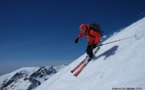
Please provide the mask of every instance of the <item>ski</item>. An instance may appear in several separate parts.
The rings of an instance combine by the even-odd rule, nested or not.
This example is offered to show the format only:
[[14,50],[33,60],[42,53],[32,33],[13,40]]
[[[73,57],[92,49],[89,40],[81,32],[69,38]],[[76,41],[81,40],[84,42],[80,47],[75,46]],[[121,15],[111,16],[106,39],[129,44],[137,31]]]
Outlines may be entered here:
[[71,69],[71,73],[72,73],[77,69],[85,62],[86,58],[80,62],[72,71]]
[[77,77],[85,67],[88,63],[89,62],[83,64],[83,66],[73,75]]
[[[79,70],[73,75],[77,77],[82,71],[86,66],[93,59],[89,59],[89,57],[87,55],[86,58],[78,64],[73,70],[71,70],[71,73],[75,72],[79,68]],[[95,55],[99,51],[100,47],[97,47],[97,49],[94,52]],[[80,66],[81,66],[81,67]],[[80,67],[80,68],[79,67]]]

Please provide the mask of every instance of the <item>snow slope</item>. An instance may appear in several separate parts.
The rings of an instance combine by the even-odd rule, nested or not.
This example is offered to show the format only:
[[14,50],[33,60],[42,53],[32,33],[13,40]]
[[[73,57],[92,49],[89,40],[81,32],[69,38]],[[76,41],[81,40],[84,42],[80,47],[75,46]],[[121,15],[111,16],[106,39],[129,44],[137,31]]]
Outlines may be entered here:
[[[117,42],[110,44],[102,46],[93,61],[90,62],[80,74],[78,77],[74,77],[72,73],[69,72],[79,63],[85,58],[86,54],[83,55],[79,58],[70,64],[70,65],[59,72],[52,77],[37,88],[34,90],[118,90],[145,90],[145,18],[142,19],[134,23],[128,27],[119,32],[112,36],[104,42],[102,43],[105,43],[116,40],[132,36],[137,35],[136,39],[135,37]],[[135,88],[133,89],[130,88]]]

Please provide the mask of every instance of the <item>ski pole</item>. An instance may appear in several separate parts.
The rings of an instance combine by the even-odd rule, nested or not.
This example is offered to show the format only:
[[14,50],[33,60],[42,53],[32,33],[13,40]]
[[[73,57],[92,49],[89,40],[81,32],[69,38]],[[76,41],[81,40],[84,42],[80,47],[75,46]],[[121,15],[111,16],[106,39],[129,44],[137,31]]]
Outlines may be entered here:
[[120,41],[134,37],[136,38],[137,37],[136,33],[134,36],[129,37],[117,40],[113,41],[103,44],[98,45],[97,48],[98,46],[102,46],[108,44],[109,44]]

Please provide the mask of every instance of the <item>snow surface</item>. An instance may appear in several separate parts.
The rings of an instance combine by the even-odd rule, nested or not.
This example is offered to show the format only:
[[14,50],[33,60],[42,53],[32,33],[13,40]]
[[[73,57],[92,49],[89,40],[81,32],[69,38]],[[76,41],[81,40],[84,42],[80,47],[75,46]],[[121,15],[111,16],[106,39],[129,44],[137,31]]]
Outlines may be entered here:
[[130,90],[126,88],[134,88],[134,90],[145,90],[145,18],[142,19],[134,23],[128,27],[117,33],[111,36],[110,38],[103,42],[104,43],[132,36],[137,35],[136,39],[135,37],[134,37],[124,40],[110,44],[102,46],[98,53],[97,53],[95,59],[90,62],[80,74],[78,77],[73,76],[73,74],[69,72],[85,58],[86,54],[83,55],[79,58],[73,62],[67,67],[62,70],[53,76],[52,77],[37,88],[34,90],[113,90],[113,88],[121,88],[118,90]]

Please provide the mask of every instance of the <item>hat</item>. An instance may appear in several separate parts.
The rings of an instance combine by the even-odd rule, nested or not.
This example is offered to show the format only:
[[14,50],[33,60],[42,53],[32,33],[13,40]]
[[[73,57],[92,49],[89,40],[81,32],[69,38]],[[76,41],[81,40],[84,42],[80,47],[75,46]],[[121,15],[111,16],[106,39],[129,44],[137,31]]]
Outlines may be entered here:
[[79,28],[81,30],[87,30],[87,25],[85,24],[81,24]]

